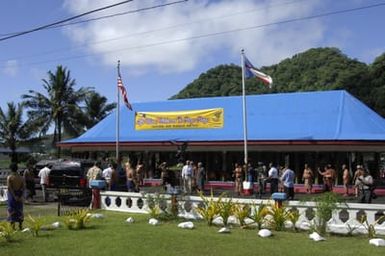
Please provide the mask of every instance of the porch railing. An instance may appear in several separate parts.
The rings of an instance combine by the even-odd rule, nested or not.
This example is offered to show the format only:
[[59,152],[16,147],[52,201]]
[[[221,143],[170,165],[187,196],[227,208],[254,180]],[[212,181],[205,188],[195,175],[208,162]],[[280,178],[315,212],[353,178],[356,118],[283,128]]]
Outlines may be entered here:
[[[328,222],[327,227],[329,232],[345,234],[350,233],[367,233],[367,230],[361,222],[362,216],[366,216],[368,223],[372,224],[380,218],[385,215],[385,205],[381,204],[367,204],[350,203],[346,204],[339,204],[336,210],[333,212],[332,217]],[[149,207],[146,197],[149,195],[154,198],[157,196],[153,194],[104,191],[106,192],[101,192],[101,207],[106,210],[133,213],[148,213]],[[315,214],[317,210],[315,202],[288,201],[285,205],[288,209],[297,210],[300,216],[296,226],[300,228],[307,229],[311,226],[315,218]],[[179,212],[179,216],[183,216],[187,218],[198,219],[201,218],[195,209],[204,202],[197,196],[178,196]],[[266,204],[264,205],[270,205],[274,202],[272,200],[250,199],[244,199],[241,198],[232,200],[238,203],[254,205]],[[163,203],[159,207],[164,210],[171,205],[171,196],[167,194],[161,196]],[[385,220],[373,226],[377,233],[385,236]],[[213,199],[218,201],[218,198]]]

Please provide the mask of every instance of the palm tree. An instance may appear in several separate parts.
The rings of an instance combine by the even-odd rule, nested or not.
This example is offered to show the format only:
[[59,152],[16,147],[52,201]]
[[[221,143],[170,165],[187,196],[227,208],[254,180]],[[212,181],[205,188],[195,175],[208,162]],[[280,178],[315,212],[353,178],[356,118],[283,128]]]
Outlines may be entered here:
[[84,112],[86,120],[86,124],[85,125],[87,129],[91,128],[92,127],[107,116],[112,110],[116,108],[116,103],[113,103],[107,104],[107,98],[94,91],[92,91],[86,96],[85,101],[85,105]]
[[32,125],[27,119],[24,123],[22,119],[23,115],[23,105],[19,103],[17,106],[12,102],[7,103],[8,107],[8,111],[5,113],[0,107],[0,143],[7,147],[11,150],[11,162],[17,163],[18,162],[16,150],[20,143],[24,141],[25,142],[33,135],[36,129]]
[[[28,108],[28,115],[35,125],[40,126],[40,133],[45,135],[51,126],[54,125],[53,145],[62,140],[62,135],[63,129],[68,135],[77,136],[83,131],[83,127],[78,120],[79,116],[81,116],[81,111],[79,104],[84,100],[85,96],[89,90],[89,88],[81,88],[78,90],[74,90],[75,80],[71,78],[69,71],[61,66],[58,66],[55,72],[56,73],[48,72],[48,79],[43,79],[43,86],[47,95],[33,90],[29,90],[29,94],[22,95],[25,104]],[[60,158],[60,147],[57,147],[57,154]]]

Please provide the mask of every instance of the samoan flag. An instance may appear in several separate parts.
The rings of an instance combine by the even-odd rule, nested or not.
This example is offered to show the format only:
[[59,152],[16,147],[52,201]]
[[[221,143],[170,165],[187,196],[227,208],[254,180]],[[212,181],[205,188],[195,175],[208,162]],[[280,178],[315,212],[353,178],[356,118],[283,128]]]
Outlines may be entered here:
[[269,86],[269,88],[272,88],[273,81],[271,77],[270,76],[265,74],[253,66],[249,60],[244,56],[244,63],[245,77],[248,78],[255,77],[261,80],[265,85]]

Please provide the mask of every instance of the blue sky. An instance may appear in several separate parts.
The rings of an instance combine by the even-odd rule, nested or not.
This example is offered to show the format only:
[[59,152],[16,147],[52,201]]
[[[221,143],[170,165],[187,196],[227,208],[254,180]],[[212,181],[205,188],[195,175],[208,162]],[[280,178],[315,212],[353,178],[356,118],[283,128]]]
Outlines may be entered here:
[[[110,102],[115,101],[116,89],[116,62],[120,58],[122,77],[132,103],[154,101],[165,100],[177,93],[201,74],[211,68],[221,64],[240,63],[240,49],[244,48],[249,59],[255,66],[271,65],[313,47],[337,47],[350,57],[369,63],[377,56],[385,51],[385,34],[382,29],[385,24],[385,5],[353,12],[253,29],[243,30],[246,28],[325,13],[371,5],[385,2],[377,0],[346,0],[342,1],[324,0],[237,0],[190,0],[188,2],[97,21],[41,31],[0,42],[0,107],[4,109],[7,101],[20,102],[20,96],[31,90],[42,91],[42,79],[46,78],[49,70],[54,71],[59,64],[68,68],[77,83],[76,87],[89,86],[108,98]],[[0,0],[0,37],[8,33],[22,31],[43,25],[111,4],[119,2],[119,0],[74,0],[63,1],[41,0],[36,1],[20,0]],[[88,18],[129,11],[175,1],[134,0],[130,3],[91,15]],[[222,35],[210,36],[209,35],[228,31]]]

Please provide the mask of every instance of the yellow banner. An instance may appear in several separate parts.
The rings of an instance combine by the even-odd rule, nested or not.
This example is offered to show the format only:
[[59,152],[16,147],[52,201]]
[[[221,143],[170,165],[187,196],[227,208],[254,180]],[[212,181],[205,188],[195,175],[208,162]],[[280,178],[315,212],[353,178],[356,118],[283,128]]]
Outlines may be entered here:
[[135,130],[154,130],[177,129],[200,129],[219,128],[223,128],[224,118],[224,112],[222,108],[218,108],[214,109],[210,109],[196,110],[186,111],[164,112],[137,112],[135,115]]

